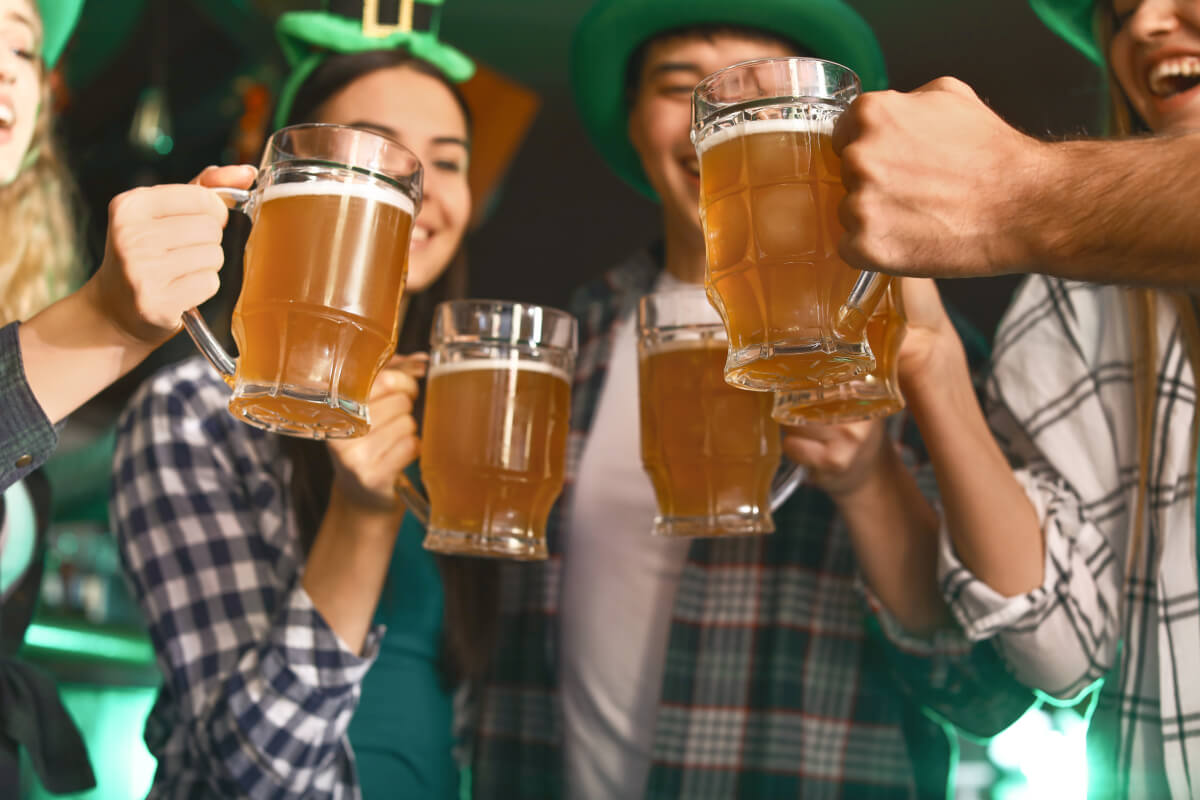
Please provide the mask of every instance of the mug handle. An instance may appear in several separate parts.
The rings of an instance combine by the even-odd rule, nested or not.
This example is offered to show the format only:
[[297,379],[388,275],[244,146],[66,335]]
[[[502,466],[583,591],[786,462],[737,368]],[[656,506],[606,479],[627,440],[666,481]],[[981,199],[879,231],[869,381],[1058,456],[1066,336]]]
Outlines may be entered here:
[[[232,384],[236,366],[235,360],[224,350],[212,333],[196,308],[185,310],[182,316],[183,325],[199,350],[220,374],[227,384]],[[246,213],[246,208],[251,198],[251,191],[226,187],[210,187],[225,203],[231,210]]]
[[804,467],[793,463],[785,458],[784,463],[773,478],[770,494],[770,510],[773,512],[777,510],[785,503],[804,480],[806,476],[806,471]]
[[846,301],[842,304],[835,317],[835,334],[844,339],[861,338],[868,320],[885,293],[890,283],[891,276],[873,271],[862,271],[855,283]]
[[428,528],[430,516],[430,502],[403,472],[395,480],[394,488],[405,501],[407,505],[407,509],[420,522],[423,527]]

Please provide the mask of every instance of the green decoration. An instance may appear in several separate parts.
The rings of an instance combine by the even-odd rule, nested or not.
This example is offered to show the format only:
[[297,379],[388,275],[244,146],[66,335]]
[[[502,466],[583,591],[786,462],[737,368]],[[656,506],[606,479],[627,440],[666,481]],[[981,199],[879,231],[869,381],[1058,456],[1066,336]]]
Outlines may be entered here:
[[395,22],[381,21],[381,0],[366,0],[359,3],[337,3],[336,7],[352,6],[359,16],[351,16],[344,11],[302,11],[285,13],[277,22],[276,33],[282,50],[292,70],[281,91],[276,109],[275,126],[280,127],[285,124],[300,86],[330,53],[344,54],[387,49],[402,49],[440,69],[451,80],[462,83],[474,74],[474,63],[460,51],[439,41],[437,32],[442,0],[399,0],[393,3],[400,12]]
[[42,57],[47,66],[53,68],[62,54],[79,19],[84,0],[37,0],[38,10],[42,20],[43,32]]
[[1097,41],[1094,25],[1095,5],[1094,0],[1029,0],[1032,8],[1045,25],[1100,67],[1105,67],[1105,60]]

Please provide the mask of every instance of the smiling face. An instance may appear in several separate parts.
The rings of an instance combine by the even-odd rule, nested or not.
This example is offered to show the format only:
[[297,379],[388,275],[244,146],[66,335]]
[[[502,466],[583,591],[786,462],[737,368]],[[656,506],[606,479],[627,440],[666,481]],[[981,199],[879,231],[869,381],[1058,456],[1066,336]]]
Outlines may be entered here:
[[467,179],[468,157],[468,133],[466,119],[455,97],[441,81],[407,66],[398,66],[373,71],[353,81],[331,97],[315,112],[316,121],[374,129],[399,141],[419,158],[424,168],[422,202],[413,231],[407,286],[410,291],[419,292],[433,284],[449,265],[460,245],[470,217],[471,199]]
[[676,224],[691,227],[699,234],[701,229],[698,210],[699,190],[699,169],[697,155],[690,139],[692,89],[706,75],[739,62],[760,58],[790,56],[798,54],[785,44],[757,36],[718,32],[710,36],[695,34],[670,36],[651,43],[647,48],[630,108],[628,132],[649,181],[661,200],[667,225]]
[[1200,0],[1111,0],[1115,20],[1114,35],[1109,50],[1111,67],[1125,95],[1144,122],[1155,132],[1181,132],[1200,129]]
[[27,152],[36,128],[39,102],[42,91],[42,71],[40,54],[41,25],[31,0],[0,0],[0,184],[8,183],[16,174]]

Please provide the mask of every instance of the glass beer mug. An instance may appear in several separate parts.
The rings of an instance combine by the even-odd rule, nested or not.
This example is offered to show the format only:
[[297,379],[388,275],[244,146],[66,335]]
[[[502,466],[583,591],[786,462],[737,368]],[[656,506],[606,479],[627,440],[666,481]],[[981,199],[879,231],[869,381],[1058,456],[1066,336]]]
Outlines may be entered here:
[[873,369],[873,357],[864,335],[866,323],[887,285],[887,277],[852,269],[836,251],[843,229],[838,218],[838,205],[845,192],[840,179],[840,159],[832,151],[832,131],[837,118],[861,92],[859,78],[850,70],[832,62],[806,58],[780,58],[743,62],[707,76],[694,89],[692,140],[698,154],[700,174],[700,213],[706,239],[707,264],[705,285],[730,337],[725,380],[749,390],[790,390],[840,382]]
[[545,532],[548,515],[564,484],[570,413],[570,387],[577,347],[577,325],[573,316],[558,310],[528,304],[482,300],[463,300],[441,303],[435,310],[425,403],[420,464],[428,501],[405,478],[396,484],[412,512],[427,528],[424,548],[445,553],[533,560],[547,558]]
[[891,415],[905,407],[905,400],[899,388],[898,357],[906,330],[906,321],[902,298],[902,278],[893,278],[885,297],[868,321],[867,338],[876,359],[876,367],[872,371],[842,383],[777,394],[772,417],[781,424],[788,425],[810,422],[833,424],[864,420]]
[[267,430],[314,439],[354,437],[370,428],[366,400],[376,375],[395,351],[412,227],[421,200],[422,168],[416,156],[392,139],[367,130],[335,125],[307,124],[279,129],[268,141],[255,186],[250,190],[215,190],[254,222],[245,248],[243,285],[233,313],[232,330],[239,354],[235,361],[222,349],[195,308],[184,313],[184,324],[197,346],[233,388],[228,410],[237,418]]
[[786,461],[781,468],[781,433],[771,416],[773,395],[734,388],[724,380],[723,369],[728,343],[721,320],[701,288],[652,294],[641,299],[638,316],[639,392],[642,460],[654,486],[659,506],[653,532],[660,536],[681,537],[762,534],[776,530],[770,511],[782,504],[802,480],[804,471]]

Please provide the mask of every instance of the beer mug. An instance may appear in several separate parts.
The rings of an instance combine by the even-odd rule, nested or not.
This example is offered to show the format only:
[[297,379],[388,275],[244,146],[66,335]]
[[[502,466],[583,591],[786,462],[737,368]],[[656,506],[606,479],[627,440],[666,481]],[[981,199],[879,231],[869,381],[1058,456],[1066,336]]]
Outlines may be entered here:
[[235,361],[222,349],[195,308],[184,313],[184,324],[197,346],[233,388],[228,410],[237,418],[266,430],[315,439],[354,437],[369,430],[367,398],[376,375],[395,351],[413,222],[421,200],[422,168],[416,156],[392,139],[371,131],[338,125],[303,124],[277,130],[268,141],[255,186],[250,190],[216,189],[235,209],[244,211],[254,223],[245,249],[243,285],[233,313],[232,331],[239,355]]
[[887,277],[854,270],[838,256],[837,245],[843,232],[837,207],[845,192],[840,177],[840,160],[831,147],[835,120],[860,93],[860,79],[850,70],[832,62],[806,58],[779,58],[744,62],[709,75],[696,86],[692,96],[693,124],[691,137],[698,153],[700,176],[700,213],[706,239],[707,263],[705,285],[730,337],[724,376],[732,384],[754,390],[790,390],[837,383],[873,369],[873,357],[865,338],[865,325],[886,287]]
[[788,463],[781,467],[781,436],[778,424],[771,419],[772,395],[731,387],[722,376],[728,343],[721,320],[701,288],[647,295],[640,301],[638,317],[639,393],[642,460],[654,486],[659,508],[654,527],[655,535],[675,537],[714,536],[770,533],[775,529],[771,514],[794,490],[804,476],[801,469]]
[[898,372],[898,357],[905,333],[906,322],[902,298],[902,279],[893,279],[884,298],[868,321],[867,338],[876,359],[876,368],[870,372],[839,384],[777,394],[773,412],[774,419],[784,425],[812,422],[832,424],[858,421],[891,415],[905,407],[905,401],[899,387]]
[[547,558],[545,531],[548,515],[564,484],[570,412],[570,387],[577,347],[577,327],[574,317],[559,310],[521,303],[481,300],[463,300],[441,303],[435,310],[425,402],[420,465],[428,501],[405,478],[396,485],[412,511],[427,527],[424,548],[445,553],[533,560]]

